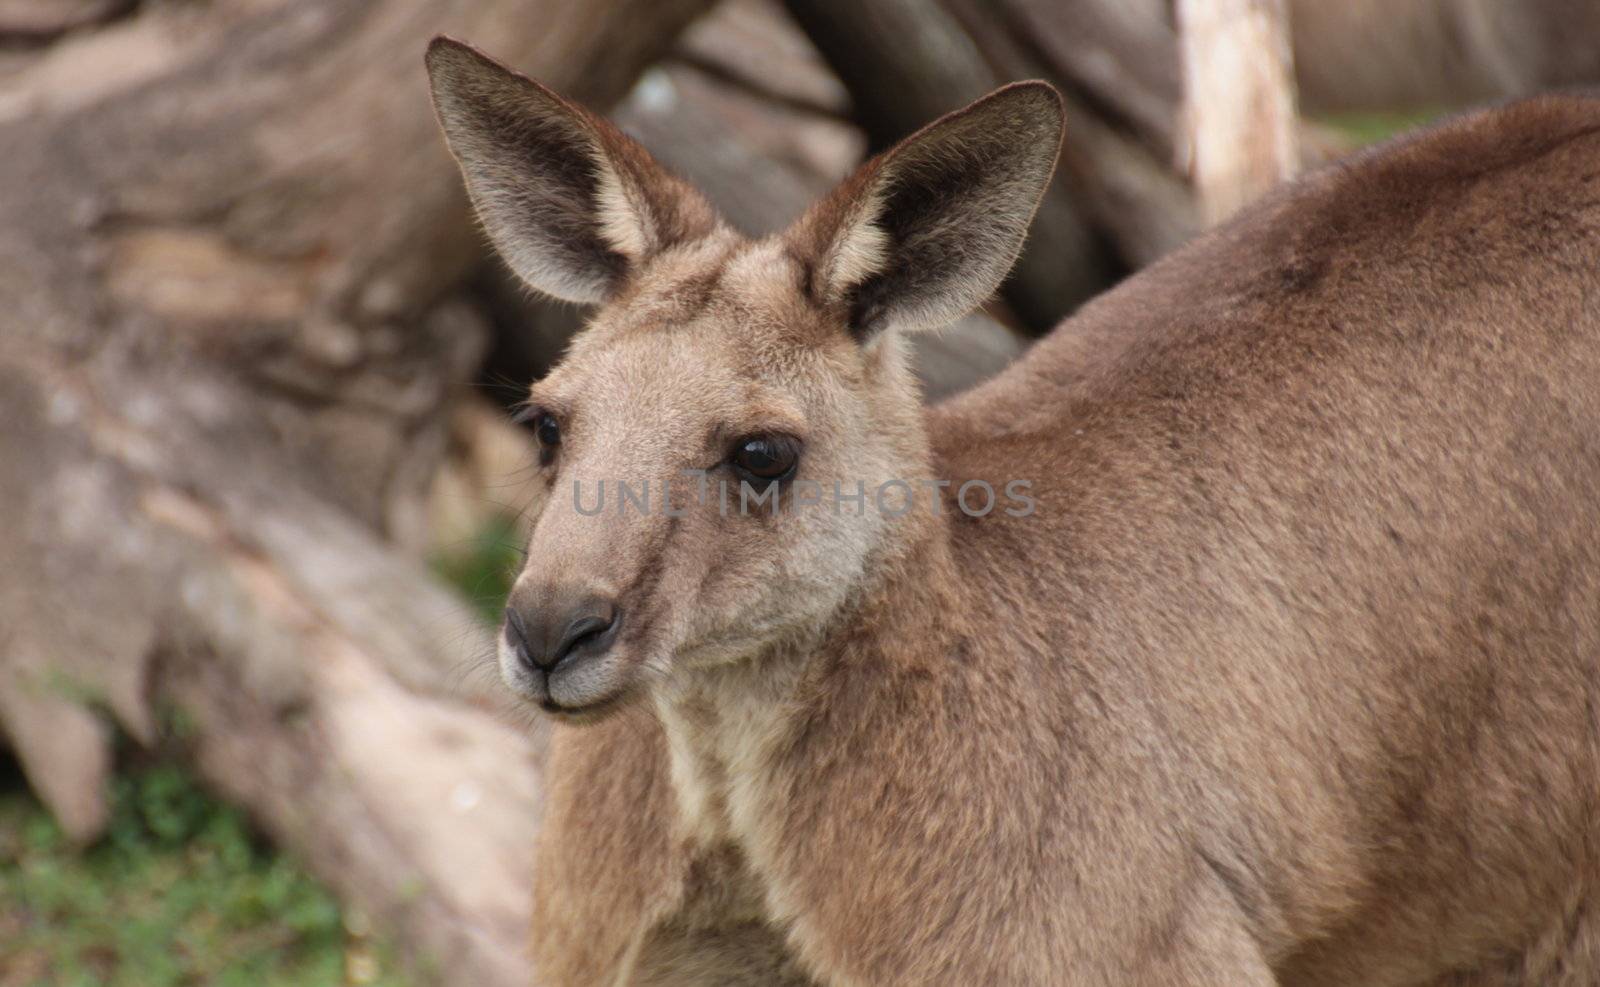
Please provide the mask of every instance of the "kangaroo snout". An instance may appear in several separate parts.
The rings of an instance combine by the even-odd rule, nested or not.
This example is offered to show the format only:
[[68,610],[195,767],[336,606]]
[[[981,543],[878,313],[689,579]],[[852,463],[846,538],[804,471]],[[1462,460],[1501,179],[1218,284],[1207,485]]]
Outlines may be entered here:
[[610,595],[587,590],[515,594],[505,612],[502,639],[501,666],[508,683],[549,710],[573,712],[606,700],[600,680],[608,677],[595,667],[612,650],[623,613]]
[[586,654],[600,654],[609,647],[619,623],[615,601],[591,593],[573,602],[553,600],[544,605],[523,609],[511,606],[506,609],[506,639],[520,661],[530,669],[548,673],[570,659]]

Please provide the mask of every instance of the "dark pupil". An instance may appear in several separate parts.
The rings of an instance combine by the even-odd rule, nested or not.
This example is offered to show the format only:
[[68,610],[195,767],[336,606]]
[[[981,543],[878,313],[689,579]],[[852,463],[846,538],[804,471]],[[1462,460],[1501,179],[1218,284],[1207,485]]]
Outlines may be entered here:
[[786,471],[789,465],[785,460],[782,450],[769,440],[753,440],[744,444],[739,451],[738,460],[740,466],[751,474],[764,478],[776,477]]
[[541,443],[552,446],[559,444],[561,438],[559,425],[552,415],[541,415],[536,427],[537,437]]

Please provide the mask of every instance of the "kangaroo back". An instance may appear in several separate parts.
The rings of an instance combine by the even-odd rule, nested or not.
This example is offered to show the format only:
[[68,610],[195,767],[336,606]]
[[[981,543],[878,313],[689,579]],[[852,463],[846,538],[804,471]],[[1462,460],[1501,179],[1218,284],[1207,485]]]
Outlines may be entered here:
[[[1474,115],[1315,174],[1092,304],[1003,377],[933,413],[935,454],[951,476],[998,478],[1034,463],[1036,515],[957,530],[963,566],[996,621],[1022,625],[1056,644],[1060,702],[1089,690],[1118,713],[1075,720],[1098,751],[1153,746],[1163,769],[1149,811],[1177,811],[1194,851],[1220,876],[1286,984],[1433,982],[1396,973],[1501,962],[1520,972],[1496,983],[1593,983],[1598,935],[1586,917],[1596,881],[1600,592],[1600,99],[1554,95]],[[1113,803],[1151,782],[1144,772],[1098,774],[1100,788],[1074,797]]]

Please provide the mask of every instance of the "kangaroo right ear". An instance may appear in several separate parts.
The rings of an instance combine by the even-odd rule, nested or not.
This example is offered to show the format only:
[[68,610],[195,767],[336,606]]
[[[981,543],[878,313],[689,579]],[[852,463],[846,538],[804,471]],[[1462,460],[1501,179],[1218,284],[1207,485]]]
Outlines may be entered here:
[[451,150],[460,165],[471,200],[496,249],[516,274],[537,290],[568,301],[592,303],[610,300],[632,272],[660,250],[707,235],[719,225],[714,212],[699,194],[664,171],[644,149],[610,123],[456,40],[437,36],[428,47],[426,59],[435,107]]
[[839,312],[854,337],[865,342],[890,327],[911,331],[947,326],[983,302],[1000,284],[1019,253],[1030,222],[1054,170],[1063,130],[1063,107],[1059,95],[1045,82],[1011,84],[933,123],[872,160],[802,218],[788,235],[795,252],[807,262],[809,295],[820,304]]

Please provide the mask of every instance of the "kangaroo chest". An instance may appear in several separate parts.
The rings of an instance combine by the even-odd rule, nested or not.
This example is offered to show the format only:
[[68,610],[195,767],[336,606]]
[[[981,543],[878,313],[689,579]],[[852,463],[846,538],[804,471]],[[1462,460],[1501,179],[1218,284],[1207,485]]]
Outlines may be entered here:
[[658,986],[714,983],[734,985],[807,985],[815,982],[801,969],[787,941],[783,924],[771,912],[766,878],[752,861],[750,848],[759,835],[760,816],[750,804],[763,786],[748,773],[757,770],[756,760],[776,737],[775,715],[733,703],[711,705],[691,696],[662,706],[661,717],[668,744],[674,794],[677,801],[677,844],[686,859],[684,883],[672,907],[641,932],[621,983]]
[[621,983],[642,987],[688,987],[710,983],[735,987],[802,987],[816,983],[799,967],[782,929],[768,918],[764,892],[737,845],[726,843],[691,848],[685,883],[675,907],[641,932]]

